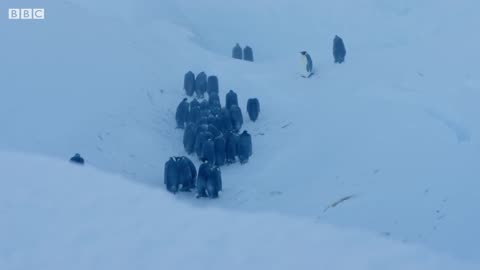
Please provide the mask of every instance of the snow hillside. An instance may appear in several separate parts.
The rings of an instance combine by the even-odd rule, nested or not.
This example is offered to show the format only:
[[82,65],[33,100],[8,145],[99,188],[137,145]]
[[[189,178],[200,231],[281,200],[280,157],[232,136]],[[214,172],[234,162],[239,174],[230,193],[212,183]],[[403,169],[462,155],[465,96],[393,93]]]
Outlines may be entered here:
[[0,224],[0,269],[193,269],[294,269],[366,269],[370,270],[393,269],[477,269],[469,265],[433,254],[426,250],[379,238],[374,235],[352,230],[340,230],[330,226],[316,224],[312,221],[271,214],[245,214],[211,208],[197,209],[179,203],[166,193],[131,183],[120,177],[106,174],[89,167],[82,167],[49,158],[13,153],[0,153],[0,210],[2,217]]
[[[7,38],[0,46],[0,89],[0,149],[36,153],[65,160],[80,151],[90,165],[152,187],[157,196],[163,196],[163,164],[170,155],[184,155],[180,131],[174,129],[174,109],[183,97],[182,86],[183,74],[189,70],[219,75],[222,98],[230,88],[237,92],[244,114],[247,98],[258,97],[263,108],[258,123],[246,122],[244,127],[253,135],[254,154],[248,165],[223,168],[224,192],[220,201],[194,200],[182,193],[175,202],[182,208],[182,202],[197,207],[220,207],[239,215],[272,213],[335,226],[368,231],[398,241],[417,244],[460,259],[478,261],[480,235],[476,192],[480,175],[480,147],[477,137],[480,127],[477,120],[480,80],[478,68],[480,39],[476,35],[478,1],[469,0],[449,1],[418,0],[400,1],[376,0],[356,1],[352,0],[326,1],[304,0],[300,3],[285,0],[269,1],[173,0],[151,1],[52,1],[41,4],[46,8],[47,20],[33,22],[0,20],[0,34]],[[307,81],[299,77],[299,54],[302,49],[311,53],[318,75]],[[336,33],[346,41],[347,59],[344,65],[333,65],[331,42]],[[256,61],[251,63],[230,59],[230,50],[236,42],[253,47]],[[25,6],[39,5],[36,0],[18,1]],[[0,11],[9,8],[10,3],[0,2]]]

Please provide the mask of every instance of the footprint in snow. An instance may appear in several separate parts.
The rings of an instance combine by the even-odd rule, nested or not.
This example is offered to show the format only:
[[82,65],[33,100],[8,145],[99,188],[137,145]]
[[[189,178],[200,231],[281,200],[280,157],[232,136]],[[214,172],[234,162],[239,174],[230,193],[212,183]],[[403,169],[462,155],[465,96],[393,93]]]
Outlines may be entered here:
[[430,110],[426,110],[427,114],[434,119],[439,121],[444,124],[447,128],[454,132],[459,143],[465,143],[470,141],[470,133],[468,129],[457,122],[454,121],[437,112]]

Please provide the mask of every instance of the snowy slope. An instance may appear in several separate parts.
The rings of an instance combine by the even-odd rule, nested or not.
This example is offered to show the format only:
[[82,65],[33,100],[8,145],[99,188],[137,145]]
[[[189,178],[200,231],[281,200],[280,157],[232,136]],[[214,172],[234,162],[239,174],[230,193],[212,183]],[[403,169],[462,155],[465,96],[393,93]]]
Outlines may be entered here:
[[[173,124],[171,105],[177,102],[177,91],[171,89],[179,83],[168,79],[171,75],[162,74],[168,70],[179,73],[184,71],[183,65],[177,67],[167,53],[157,53],[158,43],[167,50],[173,48],[195,53],[195,48],[186,42],[188,33],[166,22],[161,22],[137,29],[117,19],[99,17],[89,11],[74,4],[53,1],[45,6],[48,18],[41,22],[3,22],[7,27],[1,27],[2,35],[10,37],[2,46],[1,57],[8,65],[1,66],[4,77],[2,81],[2,121],[5,132],[0,143],[4,148],[35,152],[61,157],[69,156],[73,152],[81,152],[89,162],[105,169],[137,177],[152,183],[157,179],[164,157],[177,152],[178,148],[171,145],[174,130],[165,127]],[[170,33],[166,38],[155,32],[163,27]]]
[[[237,92],[243,110],[249,97],[258,97],[263,106],[260,120],[254,124],[247,121],[245,126],[254,136],[254,157],[246,166],[231,166],[223,170],[225,193],[216,203],[194,200],[183,194],[177,200],[196,206],[213,205],[237,212],[271,212],[292,217],[299,216],[320,223],[365,230],[400,241],[411,242],[463,259],[478,260],[478,208],[475,197],[478,188],[480,148],[476,136],[480,128],[477,121],[480,80],[478,69],[480,40],[474,34],[479,23],[475,13],[480,5],[473,0],[449,1],[394,1],[380,0],[302,1],[301,5],[288,1],[172,1],[77,1],[47,1],[47,20],[35,22],[15,22],[0,18],[0,34],[9,38],[1,44],[0,57],[5,65],[0,65],[0,122],[2,126],[0,149],[32,152],[64,159],[80,151],[91,165],[141,183],[161,187],[164,162],[169,156],[183,154],[180,131],[174,130],[173,111],[183,96],[181,90],[183,75],[187,70],[219,75],[222,95],[232,88]],[[299,79],[298,54],[299,50],[309,50],[319,74],[310,80]],[[331,40],[336,33],[345,39],[348,53],[346,65],[334,66],[331,54]],[[229,59],[230,49],[236,42],[254,47],[256,61],[251,63]],[[327,207],[350,194],[354,196],[332,208]],[[27,7],[36,1],[19,1]],[[11,6],[2,1],[1,10]]]
[[166,193],[133,184],[120,177],[106,174],[89,167],[80,167],[61,161],[45,158],[12,153],[0,153],[0,177],[9,181],[0,181],[0,210],[2,217],[0,224],[0,269],[7,269],[230,269],[320,269],[423,269],[477,269],[472,266],[437,255],[423,249],[380,238],[364,232],[337,229],[331,226],[314,224],[312,221],[270,214],[247,214],[219,210],[212,207],[197,209],[180,204]]

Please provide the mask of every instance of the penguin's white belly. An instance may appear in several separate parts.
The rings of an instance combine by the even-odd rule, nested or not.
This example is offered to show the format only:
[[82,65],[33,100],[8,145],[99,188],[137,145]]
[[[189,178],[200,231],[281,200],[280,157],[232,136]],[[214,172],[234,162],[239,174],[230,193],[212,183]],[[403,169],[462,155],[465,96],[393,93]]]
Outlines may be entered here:
[[302,73],[302,74],[307,75],[310,73],[307,71],[307,67],[308,63],[306,56],[302,55],[301,58],[301,69],[300,69]]
[[302,55],[301,58],[302,65],[305,70],[306,70],[308,62],[306,57]]

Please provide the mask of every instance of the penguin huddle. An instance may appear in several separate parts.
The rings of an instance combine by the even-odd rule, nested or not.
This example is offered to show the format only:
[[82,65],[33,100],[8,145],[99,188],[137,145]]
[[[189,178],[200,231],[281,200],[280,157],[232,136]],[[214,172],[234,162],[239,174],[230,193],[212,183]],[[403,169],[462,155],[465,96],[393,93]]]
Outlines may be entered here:
[[192,161],[188,158],[183,156],[184,157],[172,157],[165,163],[164,174],[164,183],[166,186],[167,190],[173,193],[176,193],[180,191],[189,192],[196,187],[196,183],[197,173],[196,168]]
[[[225,95],[225,106],[222,107],[219,95],[219,81],[217,76],[208,76],[202,71],[197,76],[190,70],[184,77],[184,88],[187,98],[183,98],[177,107],[175,114],[176,127],[183,130],[183,144],[185,152],[189,155],[196,155],[202,163],[197,173],[192,161],[186,157],[172,157],[165,163],[164,183],[169,191],[173,193],[180,191],[188,192],[195,188],[197,198],[204,197],[217,198],[222,189],[222,179],[220,167],[238,162],[243,165],[248,162],[253,153],[252,138],[246,129],[242,131],[244,120],[242,110],[239,105],[237,93],[231,90]],[[249,98],[246,107],[250,121],[254,122],[258,119],[260,112],[260,101],[256,98]]]
[[237,43],[232,50],[232,58],[252,62],[254,61],[253,53],[253,49],[251,47],[247,46],[243,49],[242,50],[241,46]]
[[187,157],[183,156],[181,157],[172,157],[165,163],[164,172],[164,183],[168,191],[174,194],[178,192],[191,192],[192,190],[196,190],[196,197],[198,198],[202,197],[217,198],[222,190],[222,178],[220,169],[206,161],[199,167],[198,174],[194,163]]
[[[220,167],[238,162],[243,165],[248,162],[253,153],[252,138],[246,129],[242,131],[244,120],[242,110],[239,105],[237,93],[231,90],[225,95],[225,106],[222,107],[219,92],[219,82],[218,77],[213,75],[209,76],[203,71],[195,75],[191,70],[184,75],[184,84],[183,88],[187,97],[182,99],[177,108],[175,114],[176,127],[183,130],[183,144],[185,152],[189,155],[196,155],[202,163],[199,168],[198,173],[192,161],[187,157],[172,157],[165,163],[164,180],[167,190],[173,193],[181,191],[188,192],[195,188],[197,198],[204,197],[217,198],[222,190],[222,179]],[[334,63],[342,64],[345,60],[346,50],[342,38],[335,36],[333,42],[333,51]],[[232,58],[253,62],[253,50],[247,45],[243,50],[237,42],[232,51]],[[256,98],[249,98],[246,108],[250,120],[254,122],[258,119],[260,112],[260,101]],[[312,57],[305,50],[301,52],[304,63],[305,78],[311,77],[314,72]]]

